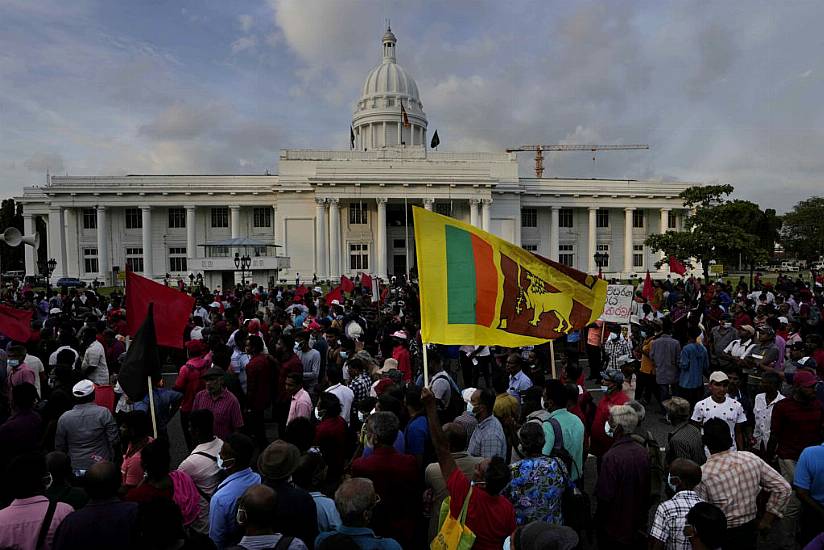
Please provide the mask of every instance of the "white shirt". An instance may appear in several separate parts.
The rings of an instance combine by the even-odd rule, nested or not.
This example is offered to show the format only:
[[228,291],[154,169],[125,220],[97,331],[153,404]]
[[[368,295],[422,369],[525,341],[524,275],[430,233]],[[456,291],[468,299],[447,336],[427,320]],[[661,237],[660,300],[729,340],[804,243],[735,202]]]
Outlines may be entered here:
[[775,404],[786,398],[779,392],[774,400],[768,404],[766,401],[766,393],[761,393],[756,395],[753,409],[755,421],[753,436],[756,448],[766,448],[770,435],[772,410]]
[[88,347],[83,358],[81,368],[84,372],[91,367],[94,367],[87,377],[89,380],[98,385],[109,385],[109,373],[105,354],[105,350],[103,346],[99,341],[95,340]]
[[[197,487],[206,494],[211,496],[214,492],[222,479],[221,472],[217,465],[216,459],[223,445],[223,441],[216,436],[212,442],[200,444],[195,447],[190,455],[183,460],[177,470],[185,472],[191,477]],[[215,458],[215,460],[205,456],[195,453],[204,453]]]
[[80,355],[75,349],[68,345],[64,345],[57,348],[57,350],[52,353],[49,357],[49,364],[51,368],[57,365],[57,357],[60,352],[67,349],[73,352],[75,356],[75,363]]
[[725,421],[729,427],[732,440],[732,449],[737,450],[735,435],[735,428],[736,424],[744,423],[747,419],[742,405],[737,401],[726,395],[723,403],[717,403],[710,397],[705,398],[697,403],[693,412],[692,420],[702,425],[708,420],[714,418],[719,418]]
[[754,349],[756,342],[752,339],[748,340],[745,344],[739,339],[735,339],[724,349],[724,353],[727,353],[737,358],[742,358],[749,354]]
[[[38,357],[28,354],[25,357],[23,362],[35,373],[35,380],[34,384],[38,394],[42,399],[41,384],[41,374],[45,371],[43,363]],[[7,367],[8,374],[11,374],[13,368]]]
[[354,393],[352,389],[340,383],[338,383],[326,389],[325,391],[337,396],[341,404],[341,416],[349,425],[351,416],[351,408],[354,398]]

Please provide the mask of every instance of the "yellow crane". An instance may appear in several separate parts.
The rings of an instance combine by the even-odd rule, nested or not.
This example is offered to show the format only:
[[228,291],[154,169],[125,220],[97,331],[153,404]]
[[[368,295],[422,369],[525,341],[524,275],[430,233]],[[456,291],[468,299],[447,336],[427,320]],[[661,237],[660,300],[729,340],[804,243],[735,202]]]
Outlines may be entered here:
[[[650,145],[642,144],[616,145],[577,145],[573,144],[569,145],[561,144],[544,144],[540,145],[522,145],[518,147],[506,149],[507,152],[535,151],[535,172],[537,178],[542,178],[544,170],[543,163],[543,151],[590,151],[594,153],[598,151],[635,150],[648,150]],[[593,162],[595,158],[593,154]]]

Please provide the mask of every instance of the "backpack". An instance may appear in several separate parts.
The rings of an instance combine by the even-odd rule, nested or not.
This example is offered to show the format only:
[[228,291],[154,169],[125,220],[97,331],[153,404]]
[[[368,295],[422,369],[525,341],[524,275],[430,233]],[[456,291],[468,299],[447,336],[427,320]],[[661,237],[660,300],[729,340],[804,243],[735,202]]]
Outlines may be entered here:
[[584,492],[571,481],[573,468],[577,469],[573,459],[569,452],[565,449],[563,433],[559,422],[554,418],[548,418],[542,422],[549,423],[553,430],[554,438],[553,446],[550,456],[560,461],[565,465],[568,478],[567,486],[562,495],[562,509],[564,524],[577,532],[591,532],[591,507],[588,495]]
[[656,440],[649,430],[645,435],[635,433],[631,435],[632,439],[646,449],[649,458],[650,476],[650,505],[655,506],[660,501],[664,486],[667,472],[664,454]]
[[[275,546],[269,548],[266,550],[287,550],[295,539],[295,537],[288,536],[282,535],[278,541]],[[228,548],[228,550],[248,550],[247,547],[240,545]]]

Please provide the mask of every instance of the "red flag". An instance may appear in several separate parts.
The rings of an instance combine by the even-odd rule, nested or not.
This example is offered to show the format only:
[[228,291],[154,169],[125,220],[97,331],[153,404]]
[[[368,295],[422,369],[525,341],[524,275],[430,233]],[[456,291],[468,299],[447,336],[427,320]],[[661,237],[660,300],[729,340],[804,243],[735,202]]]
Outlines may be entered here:
[[670,256],[668,261],[670,268],[672,272],[682,276],[686,273],[686,268],[683,263],[677,260],[675,256]]
[[15,341],[25,343],[31,338],[31,329],[32,311],[17,309],[6,305],[0,304],[0,332]]
[[649,271],[647,270],[642,292],[642,296],[645,300],[650,301],[654,298],[654,289],[651,277]]
[[400,102],[402,119],[402,124],[404,128],[409,128],[411,125],[406,111],[403,105],[402,101]]
[[360,280],[363,287],[371,289],[372,287],[372,279],[369,275],[365,273],[361,273],[361,278]]
[[343,292],[349,293],[354,291],[355,287],[354,282],[345,276],[342,275],[340,279],[340,286]]
[[194,298],[177,290],[127,271],[126,280],[126,299],[127,321],[129,335],[134,337],[147,315],[150,303],[154,304],[154,321],[158,345],[179,348],[183,348],[183,334],[195,302]]
[[385,304],[386,298],[389,292],[389,288],[388,287],[384,287],[380,294],[380,302]]
[[343,295],[341,290],[341,286],[337,286],[325,296],[327,304],[331,304],[333,300],[337,300],[339,303],[343,303]]
[[303,285],[301,285],[295,288],[295,295],[300,297],[302,298],[308,291],[309,293],[309,288]]

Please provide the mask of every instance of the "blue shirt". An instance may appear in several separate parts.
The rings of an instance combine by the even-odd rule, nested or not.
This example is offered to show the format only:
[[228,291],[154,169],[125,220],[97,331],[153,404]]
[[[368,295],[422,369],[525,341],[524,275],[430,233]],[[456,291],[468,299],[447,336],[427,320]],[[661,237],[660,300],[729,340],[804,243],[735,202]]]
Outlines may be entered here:
[[807,490],[812,498],[819,503],[824,505],[824,444],[819,446],[809,447],[803,450],[797,463],[794,476],[793,485],[801,489]]
[[319,546],[323,540],[334,534],[339,533],[344,534],[353,539],[360,550],[402,550],[401,546],[395,539],[378,537],[374,534],[373,530],[363,527],[349,527],[341,525],[337,530],[320,533],[315,540],[315,547]]
[[340,516],[333,499],[327,497],[320,492],[309,492],[314,500],[316,506],[317,512],[318,532],[332,531],[340,527],[342,522]]
[[707,350],[704,346],[696,343],[689,343],[681,351],[679,365],[680,369],[679,382],[679,386],[683,388],[690,389],[698,388],[703,385],[703,373],[709,369],[709,362]]
[[222,549],[232,542],[231,537],[239,529],[235,519],[237,500],[245,491],[248,487],[261,483],[261,477],[256,473],[252,472],[251,468],[247,468],[229,476],[220,484],[210,500],[209,521],[210,527],[209,536],[218,548]]
[[426,443],[429,439],[429,431],[427,419],[425,415],[419,415],[409,422],[405,431],[405,453],[413,455],[422,455],[425,453]]
[[531,388],[533,384],[529,377],[520,369],[515,375],[510,375],[509,382],[508,393],[517,399],[521,402],[522,398],[521,397],[522,393]]
[[[182,398],[182,393],[176,391],[163,388],[154,388],[154,401],[157,424],[158,433],[166,433],[167,423],[171,420],[172,414],[172,408],[175,408],[174,413]],[[134,410],[140,410],[150,414],[149,405],[150,405],[148,393],[142,401],[134,404]]]

